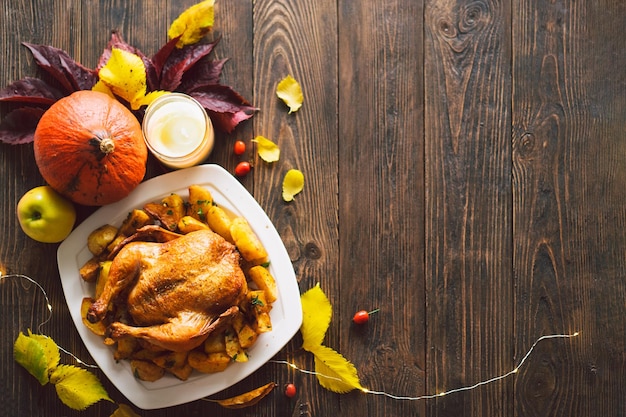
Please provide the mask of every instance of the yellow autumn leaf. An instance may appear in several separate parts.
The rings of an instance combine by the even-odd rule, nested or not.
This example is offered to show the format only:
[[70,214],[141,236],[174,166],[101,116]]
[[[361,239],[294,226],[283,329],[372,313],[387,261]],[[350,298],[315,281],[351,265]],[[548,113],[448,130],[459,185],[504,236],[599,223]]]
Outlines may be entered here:
[[283,180],[282,189],[282,197],[284,201],[289,202],[293,200],[294,196],[302,191],[304,186],[304,176],[302,172],[296,169],[290,169],[286,174]]
[[132,53],[117,48],[113,48],[109,59],[106,64],[99,70],[99,77],[101,81],[105,83],[114,94],[126,100],[131,104],[131,108],[135,110],[139,108],[137,104],[146,94],[146,76],[145,65],[140,57]]
[[276,91],[277,95],[289,108],[289,113],[295,112],[302,106],[303,100],[303,93],[300,85],[290,74],[278,83]]
[[258,136],[252,141],[257,143],[257,152],[260,158],[266,162],[271,163],[279,160],[280,154],[280,149],[275,143],[268,139],[262,136]]
[[300,330],[303,338],[303,350],[311,351],[322,343],[330,323],[332,314],[332,306],[326,295],[322,290],[319,284],[318,284],[301,295],[301,301],[303,318]]
[[321,345],[313,348],[312,352],[315,359],[315,371],[320,385],[326,389],[338,393],[346,393],[355,389],[363,390],[363,388],[360,383],[356,367],[342,355],[331,348]]
[[[29,330],[29,335],[27,336],[20,332],[14,344],[14,348],[13,352],[15,361],[23,367],[38,380],[41,385],[46,385],[49,381],[49,374],[51,367],[50,365],[53,361],[52,356],[44,346],[37,340],[31,337],[32,335]],[[59,358],[58,348],[55,357]],[[56,367],[55,363],[52,368]],[[58,364],[58,359],[55,360]]]
[[115,411],[110,417],[140,417],[140,415],[134,412],[132,408],[129,406],[125,404],[119,404],[117,409]]
[[59,398],[67,406],[75,410],[83,410],[95,403],[101,400],[105,400],[113,402],[96,376],[92,373],[84,369],[71,365],[61,365],[53,371],[49,381],[54,384]]
[[190,7],[181,13],[177,19],[172,23],[168,31],[169,38],[173,39],[179,36],[181,37],[177,43],[177,48],[182,48],[183,46],[197,43],[212,27],[214,23],[214,0],[205,0]]
[[108,95],[113,98],[115,98],[114,94],[113,93],[106,83],[101,80],[98,80],[94,86],[92,87],[92,91],[94,91],[104,93]]

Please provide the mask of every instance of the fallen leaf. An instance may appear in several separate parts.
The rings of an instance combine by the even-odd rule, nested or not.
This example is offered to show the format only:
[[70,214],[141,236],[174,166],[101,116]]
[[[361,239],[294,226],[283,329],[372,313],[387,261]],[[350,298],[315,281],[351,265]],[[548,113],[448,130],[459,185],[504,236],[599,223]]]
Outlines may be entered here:
[[218,40],[211,43],[187,46],[181,49],[175,49],[171,51],[164,63],[161,71],[159,89],[173,91],[178,88],[186,71],[190,70],[196,63],[204,57],[209,55],[213,50]]
[[301,301],[303,318],[300,330],[303,338],[303,349],[309,351],[322,344],[331,320],[332,312],[332,306],[326,295],[322,290],[319,284],[318,284],[301,295]]
[[268,139],[262,136],[257,136],[252,141],[257,143],[257,152],[260,158],[266,162],[270,163],[278,161],[280,156],[280,149],[275,143]]
[[22,107],[14,110],[8,113],[2,120],[0,124],[0,142],[15,145],[33,142],[35,129],[41,117],[45,111],[44,109],[35,107]]
[[229,133],[241,122],[251,118],[258,109],[250,105],[247,101],[231,88],[227,86],[219,84],[215,84],[203,89],[191,91],[189,95],[196,99],[207,111],[215,128],[222,131]]
[[75,410],[83,410],[101,400],[105,400],[113,402],[96,376],[92,373],[84,369],[71,365],[59,365],[53,372],[50,378],[50,382],[54,384],[59,399],[67,406]]
[[303,101],[303,95],[301,87],[297,81],[290,75],[288,75],[282,80],[278,83],[276,91],[277,95],[289,108],[289,113],[299,110],[302,105]]
[[273,381],[260,387],[246,393],[226,399],[220,400],[210,400],[216,402],[225,408],[234,409],[238,409],[252,406],[256,404],[273,390],[276,385]]
[[90,89],[96,83],[97,77],[96,71],[89,69],[78,63],[63,50],[51,46],[43,45],[39,45],[23,42],[22,44],[27,47],[32,54],[38,66],[43,69],[55,78],[65,89],[68,94],[78,90]]
[[205,0],[190,7],[181,13],[177,19],[172,23],[168,31],[169,39],[178,38],[177,47],[181,48],[186,45],[197,43],[212,27],[214,22],[214,0]]
[[284,201],[289,202],[293,200],[295,195],[299,193],[303,190],[304,184],[304,176],[302,172],[296,169],[290,169],[286,174],[283,180],[282,189],[282,196]]
[[38,78],[26,77],[26,78],[13,82],[0,91],[0,101],[7,102],[18,102],[38,104],[48,106],[52,104],[65,95],[44,81]]
[[339,353],[327,346],[319,345],[314,348],[312,352],[315,359],[315,370],[320,385],[326,389],[338,393],[346,393],[356,389],[363,389],[359,381],[358,373],[356,367],[349,361]]
[[38,380],[41,385],[46,385],[49,381],[49,370],[48,366],[49,360],[46,356],[46,352],[43,345],[36,340],[20,332],[14,344],[14,360],[23,367]]
[[129,406],[125,404],[118,404],[118,408],[115,411],[110,417],[140,417],[140,415],[134,412],[132,408]]
[[114,94],[122,98],[128,102],[133,110],[137,110],[140,106],[140,102],[144,97],[146,93],[146,75],[144,63],[140,57],[127,51],[113,47],[109,61],[100,69],[99,74],[100,80],[106,84]]

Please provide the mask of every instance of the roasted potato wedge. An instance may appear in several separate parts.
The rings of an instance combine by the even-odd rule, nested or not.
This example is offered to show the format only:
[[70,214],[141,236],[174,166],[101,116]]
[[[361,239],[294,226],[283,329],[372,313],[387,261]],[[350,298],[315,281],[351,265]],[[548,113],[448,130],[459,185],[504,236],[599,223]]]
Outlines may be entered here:
[[186,213],[186,209],[184,201],[180,195],[176,194],[172,194],[166,197],[159,203],[154,202],[148,203],[144,206],[144,210],[151,216],[158,220],[163,226],[165,228],[171,231],[176,231],[179,221]]
[[153,382],[158,380],[163,377],[166,369],[162,368],[150,361],[136,359],[132,359],[130,362],[131,368],[134,376],[139,379],[145,381]]
[[179,220],[178,225],[178,231],[183,234],[186,234],[194,231],[206,229],[210,229],[209,225],[191,216],[184,216]]
[[230,230],[232,221],[228,214],[220,206],[212,205],[209,209],[207,215],[207,222],[210,228],[229,242],[234,243]]
[[87,246],[90,252],[95,256],[99,256],[106,250],[108,246],[115,238],[118,232],[117,228],[108,224],[106,224],[94,230],[88,235]]
[[213,199],[209,190],[199,185],[192,185],[188,187],[189,195],[186,214],[195,218],[203,222],[207,222],[207,214],[209,209],[213,204]]
[[232,238],[243,258],[247,261],[254,263],[260,264],[267,261],[268,256],[267,252],[245,218],[241,217],[237,217],[232,220],[230,230]]
[[206,353],[196,350],[189,352],[188,362],[191,367],[203,373],[212,373],[224,371],[232,361],[231,357],[224,352]]
[[251,268],[248,272],[248,276],[254,283],[257,287],[265,292],[266,301],[269,303],[274,303],[277,299],[277,286],[275,280],[271,274],[268,269],[260,265],[258,265]]

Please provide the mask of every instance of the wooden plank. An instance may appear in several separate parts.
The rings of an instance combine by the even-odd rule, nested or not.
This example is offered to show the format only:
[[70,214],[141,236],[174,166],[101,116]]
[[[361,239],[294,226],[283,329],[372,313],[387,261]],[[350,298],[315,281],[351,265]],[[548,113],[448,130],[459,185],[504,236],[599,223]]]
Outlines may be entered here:
[[[339,134],[338,138],[339,180],[340,273],[338,277],[341,303],[334,303],[341,318],[341,352],[353,361],[360,373],[362,384],[369,389],[409,397],[423,394],[425,387],[425,306],[423,273],[424,263],[424,227],[423,84],[423,30],[422,25],[423,1],[395,0],[383,2],[339,1]],[[386,397],[357,395],[341,398],[346,415],[395,416],[424,415],[424,402],[397,401]],[[362,309],[369,310],[380,308],[367,325],[359,326],[350,323],[354,313]]]
[[626,413],[623,399],[626,362],[623,354],[626,343],[626,333],[622,322],[614,318],[623,316],[626,285],[624,280],[626,239],[623,229],[626,217],[623,206],[626,199],[623,127],[626,123],[624,96],[626,85],[623,68],[626,64],[622,33],[626,9],[620,0],[583,3],[568,1],[555,3],[524,1],[515,4],[513,25],[514,61],[513,73],[514,91],[513,199],[514,209],[514,269],[516,276],[516,312],[519,338],[517,344],[518,357],[540,334],[582,332],[579,338],[569,341],[551,341],[539,346],[535,355],[516,385],[517,414],[538,416],[603,415],[621,415]]
[[[281,150],[280,161],[268,166],[255,155],[253,175],[254,195],[273,221],[289,253],[302,292],[319,283],[329,295],[339,294],[338,270],[337,167],[337,86],[332,80],[337,80],[336,3],[331,0],[306,0],[295,2],[288,0],[255,0],[253,14],[254,36],[253,42],[254,56],[253,70],[254,88],[254,104],[261,109],[254,119],[254,134],[264,136],[278,144]],[[328,392],[320,387],[315,377],[294,374],[292,370],[287,376],[297,381],[300,395],[311,415],[322,415],[337,409],[338,397],[329,397]],[[296,112],[288,115],[288,108],[276,97],[276,86],[287,75],[293,76],[301,85],[304,95],[304,105]],[[290,168],[302,170],[305,178],[305,189],[292,202],[286,203],[281,199],[283,177]],[[312,355],[302,351],[296,337],[286,352],[292,352],[284,357],[307,369],[313,369]],[[337,339],[340,329],[333,327],[326,342],[331,346],[338,347]],[[299,412],[293,405],[288,410],[283,408],[267,415],[283,415]],[[331,301],[339,308],[338,299],[333,297]]]
[[[509,2],[435,0],[425,3],[425,80],[426,264],[425,268],[427,315],[427,392],[436,393],[472,385],[513,369],[513,311],[511,261],[511,209],[510,78]],[[511,394],[512,380],[459,393],[429,402],[428,416],[508,416],[512,413]]]

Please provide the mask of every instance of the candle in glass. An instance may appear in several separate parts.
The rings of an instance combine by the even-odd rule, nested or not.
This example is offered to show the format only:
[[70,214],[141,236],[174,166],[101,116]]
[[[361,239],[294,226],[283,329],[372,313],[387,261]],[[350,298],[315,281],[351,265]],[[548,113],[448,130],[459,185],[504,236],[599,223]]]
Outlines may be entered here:
[[176,169],[184,168],[199,164],[207,158],[213,148],[214,140],[214,133],[212,123],[205,110],[196,100],[187,95],[179,93],[169,93],[154,100],[148,107],[145,114],[142,126],[144,137],[148,148],[154,156],[166,166]]

